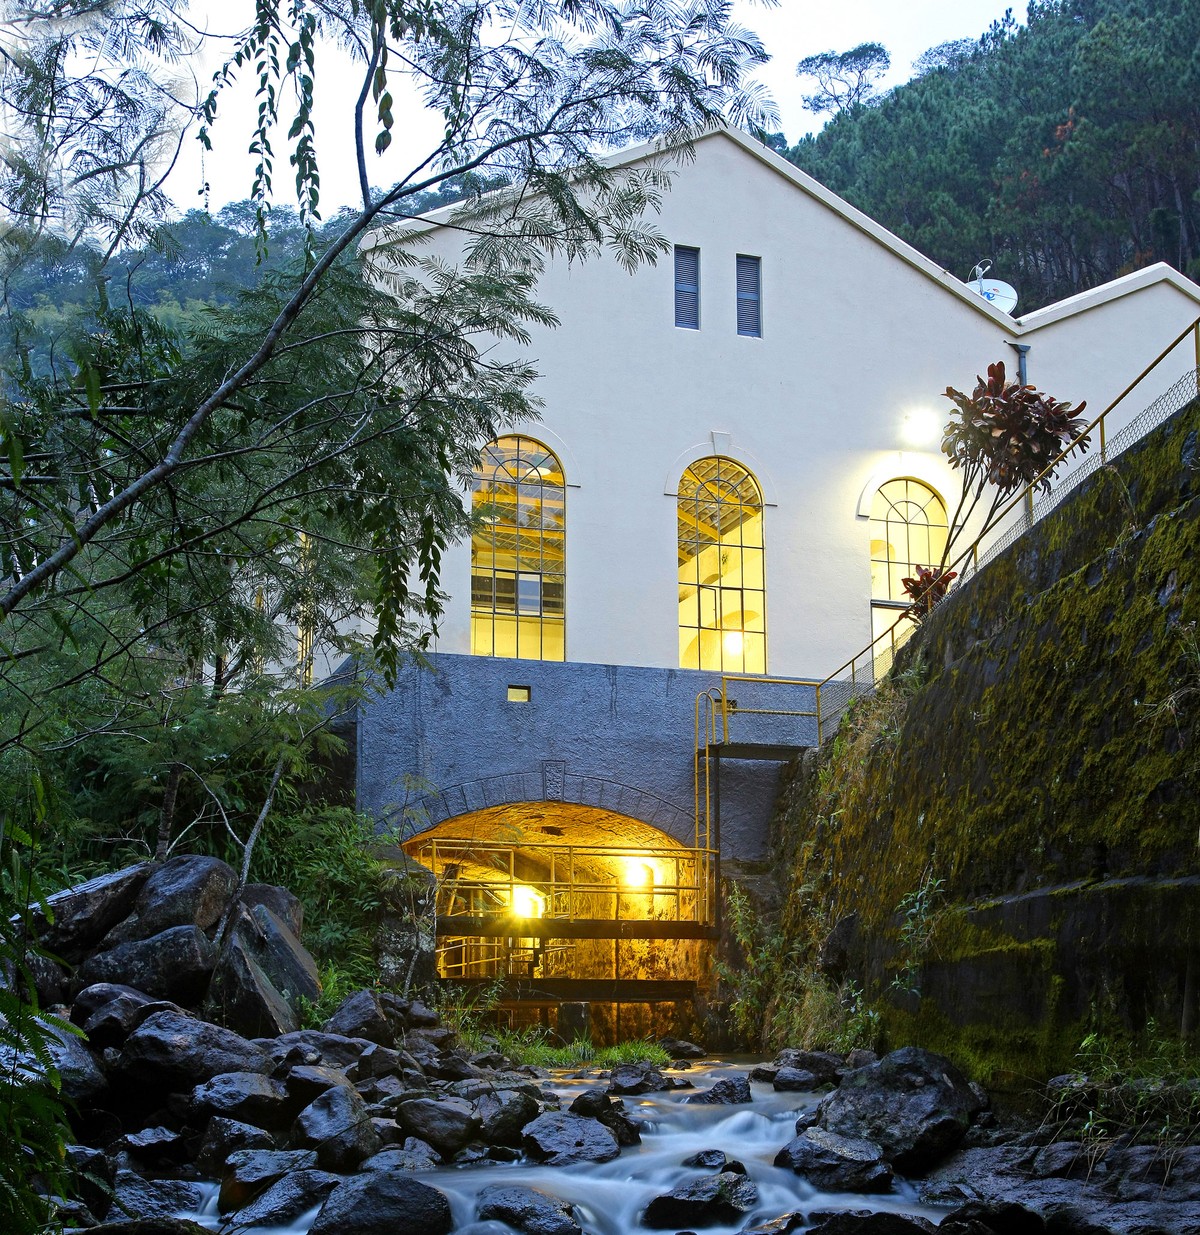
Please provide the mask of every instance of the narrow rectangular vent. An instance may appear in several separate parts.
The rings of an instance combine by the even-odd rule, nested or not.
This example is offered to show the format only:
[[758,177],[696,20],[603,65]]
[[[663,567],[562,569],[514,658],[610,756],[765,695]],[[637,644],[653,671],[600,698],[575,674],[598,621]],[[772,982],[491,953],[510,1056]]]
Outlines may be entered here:
[[527,685],[517,685],[509,684],[507,687],[507,698],[509,702],[526,703],[531,702],[531,687]]
[[737,334],[746,336],[761,337],[762,330],[761,311],[761,259],[754,256],[736,255]]
[[678,245],[674,247],[675,326],[688,329],[700,329],[700,294],[699,279],[700,249]]

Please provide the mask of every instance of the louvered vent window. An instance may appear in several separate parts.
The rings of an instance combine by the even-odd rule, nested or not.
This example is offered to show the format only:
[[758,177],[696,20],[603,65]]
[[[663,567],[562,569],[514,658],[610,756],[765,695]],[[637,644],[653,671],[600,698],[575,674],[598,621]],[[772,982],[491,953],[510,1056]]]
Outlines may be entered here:
[[675,326],[690,329],[699,329],[700,323],[700,252],[697,247],[674,246],[674,268],[675,290],[674,298]]
[[761,258],[753,256],[736,255],[737,333],[744,336],[761,337]]

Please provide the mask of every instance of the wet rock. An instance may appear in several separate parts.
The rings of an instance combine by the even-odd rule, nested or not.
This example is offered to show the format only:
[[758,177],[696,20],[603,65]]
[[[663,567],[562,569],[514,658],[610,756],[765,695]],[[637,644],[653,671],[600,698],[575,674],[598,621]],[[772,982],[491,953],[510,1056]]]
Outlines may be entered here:
[[348,1075],[354,1080],[377,1078],[401,1072],[408,1062],[404,1052],[382,1046],[376,1043],[370,1043],[361,1053],[356,1061],[348,1070]]
[[155,1010],[182,1010],[128,986],[109,983],[99,983],[86,988],[75,999],[72,1008],[72,1021],[82,1027],[91,1045],[97,1049],[122,1045],[131,1033]]
[[270,1037],[295,1031],[300,1027],[296,1010],[275,986],[250,952],[245,939],[240,935],[234,935],[214,971],[210,993],[219,1019],[231,1029],[251,1037]]
[[202,997],[216,959],[216,947],[196,925],[182,925],[166,929],[149,937],[122,943],[108,950],[93,954],[79,967],[78,978],[85,984],[104,982],[127,984],[149,994],[187,1004]]
[[199,1186],[189,1182],[174,1180],[148,1180],[128,1170],[119,1170],[115,1177],[110,1215],[113,1219],[170,1216],[181,1212],[198,1210],[204,1194]]
[[268,1189],[274,1182],[291,1173],[316,1168],[318,1155],[312,1150],[281,1151],[277,1150],[242,1150],[232,1154],[226,1163],[221,1182],[218,1204],[219,1211],[223,1213],[242,1208]]
[[785,1048],[776,1055],[773,1065],[777,1070],[794,1069],[810,1072],[818,1078],[821,1083],[836,1084],[846,1065],[838,1055],[828,1052],[803,1050],[798,1048]]
[[777,1070],[772,1082],[773,1088],[780,1092],[810,1092],[820,1087],[823,1082],[815,1073],[803,1069],[784,1067]]
[[774,1165],[787,1167],[807,1179],[818,1189],[833,1192],[885,1192],[891,1189],[893,1178],[892,1168],[883,1160],[881,1146],[870,1141],[839,1136],[816,1128],[810,1128],[781,1149],[774,1160]]
[[64,1161],[73,1181],[72,1194],[79,1197],[94,1215],[103,1217],[109,1208],[115,1173],[114,1167],[103,1151],[88,1146],[72,1144],[64,1147]]
[[110,1147],[110,1151],[124,1151],[145,1167],[161,1169],[166,1167],[179,1165],[190,1160],[191,1150],[187,1139],[181,1133],[159,1124],[121,1137]]
[[448,1235],[452,1227],[451,1208],[444,1195],[433,1187],[416,1180],[380,1172],[370,1172],[340,1184],[327,1198],[310,1230],[308,1235]]
[[1082,1145],[1078,1142],[1056,1142],[1046,1146],[1035,1155],[1029,1169],[1033,1176],[1040,1179],[1053,1178],[1086,1178],[1091,1174],[1096,1163],[1086,1154]]
[[283,1083],[290,1097],[294,1099],[300,1107],[307,1106],[328,1089],[348,1083],[346,1073],[339,1069],[316,1065],[298,1065],[288,1070],[283,1079]]
[[179,855],[151,868],[135,900],[132,913],[104,937],[103,946],[108,949],[137,940],[145,940],[172,928],[193,926],[204,932],[217,925],[226,909],[237,885],[237,876],[231,867],[219,859],[201,855]]
[[980,1106],[965,1078],[948,1059],[922,1049],[912,1047],[893,1052],[876,1063],[846,1074],[837,1090],[821,1102],[819,1126],[838,1135],[878,1142],[888,1160],[906,1174],[920,1174],[958,1147]]
[[472,1104],[461,1098],[447,1096],[443,1097],[419,1097],[402,1101],[394,1108],[396,1121],[409,1135],[429,1143],[444,1157],[450,1157],[476,1137],[480,1130],[482,1121]]
[[574,1114],[597,1119],[611,1131],[621,1146],[630,1146],[641,1143],[640,1131],[636,1123],[628,1117],[619,1099],[613,1102],[605,1089],[594,1087],[583,1092],[572,1101],[568,1111]]
[[523,1137],[524,1148],[531,1157],[555,1166],[563,1166],[582,1161],[606,1162],[618,1156],[620,1149],[615,1136],[609,1129],[596,1120],[562,1112],[546,1112],[525,1126]]
[[107,1079],[91,1053],[81,1039],[65,1029],[48,1025],[45,1046],[53,1065],[59,1073],[62,1095],[78,1106],[83,1106],[98,1099],[108,1088]]
[[877,1053],[871,1050],[862,1048],[857,1048],[847,1054],[845,1066],[847,1070],[856,1070],[877,1062],[878,1058]]
[[834,1213],[814,1213],[809,1216],[814,1225],[806,1235],[931,1235],[938,1229],[924,1218],[887,1212],[874,1212],[857,1210]]
[[745,1075],[733,1077],[722,1077],[707,1090],[691,1095],[685,1099],[686,1104],[703,1105],[726,1105],[750,1103],[752,1099],[749,1082]]
[[236,932],[247,952],[294,1012],[298,1012],[303,1001],[312,1003],[320,998],[321,988],[316,962],[289,925],[265,905],[258,905],[240,912]]
[[301,938],[303,925],[303,906],[298,897],[285,887],[258,883],[248,883],[243,889],[241,896],[241,904],[251,911],[261,905],[280,920],[297,939]]
[[344,1180],[341,1176],[320,1170],[304,1169],[282,1176],[237,1212],[235,1229],[240,1230],[258,1226],[279,1227],[293,1222],[307,1212],[317,1207]]
[[240,1150],[263,1150],[275,1148],[275,1141],[269,1133],[252,1125],[221,1116],[214,1116],[208,1121],[197,1157],[197,1166],[206,1176],[220,1176],[230,1155]]
[[97,1235],[212,1235],[208,1229],[191,1220],[164,1216],[155,1216],[115,1221],[106,1221],[97,1227],[93,1228]]
[[720,1171],[724,1170],[729,1159],[723,1151],[716,1149],[701,1150],[680,1162],[682,1166]]
[[805,1213],[793,1211],[751,1227],[743,1228],[738,1235],[788,1235],[806,1225],[807,1219]]
[[408,1137],[402,1145],[387,1147],[363,1162],[359,1169],[363,1171],[379,1170],[384,1171],[421,1171],[430,1169],[441,1164],[442,1159],[432,1147],[416,1138]]
[[703,1047],[690,1041],[669,1037],[659,1039],[658,1045],[674,1060],[687,1059],[700,1059],[705,1057],[707,1053]]
[[649,1092],[667,1091],[672,1086],[659,1069],[650,1064],[638,1063],[621,1065],[612,1069],[607,1088],[608,1093],[622,1095],[637,1095]]
[[475,1215],[480,1221],[493,1220],[504,1223],[525,1235],[582,1235],[582,1229],[576,1220],[571,1204],[533,1188],[510,1185],[495,1185],[484,1188],[478,1195]]
[[539,1114],[539,1103],[526,1092],[510,1089],[502,1089],[483,1094],[475,1100],[475,1109],[481,1121],[479,1134],[482,1139],[493,1145],[520,1146],[523,1128]]
[[55,919],[51,925],[38,908],[33,911],[33,926],[43,948],[71,963],[77,963],[114,926],[129,914],[150,870],[149,864],[142,864],[100,876],[51,895],[46,901]]
[[324,1169],[345,1172],[355,1170],[361,1162],[378,1152],[380,1147],[364,1102],[354,1089],[347,1084],[326,1090],[297,1116],[293,1129],[293,1137],[299,1144],[316,1147],[319,1165]]
[[300,1030],[263,1043],[263,1048],[278,1062],[319,1064],[335,1068],[350,1068],[371,1045],[366,1039],[311,1030]]
[[394,1046],[396,1039],[395,1023],[388,1016],[375,992],[364,990],[350,995],[339,1007],[323,1027],[324,1032],[363,1039],[389,1047]]
[[1001,1203],[989,1204],[972,1202],[957,1209],[943,1218],[939,1228],[946,1235],[1043,1235],[1046,1229],[1045,1222],[1038,1214],[1015,1203]]
[[256,1072],[231,1072],[218,1075],[198,1085],[192,1093],[193,1109],[203,1115],[215,1115],[265,1128],[283,1128],[290,1122],[293,1107],[285,1088],[280,1082]]
[[668,1193],[654,1198],[640,1217],[642,1225],[657,1229],[679,1228],[689,1226],[730,1225],[739,1221],[759,1203],[758,1189],[747,1176],[727,1172],[688,1182]]

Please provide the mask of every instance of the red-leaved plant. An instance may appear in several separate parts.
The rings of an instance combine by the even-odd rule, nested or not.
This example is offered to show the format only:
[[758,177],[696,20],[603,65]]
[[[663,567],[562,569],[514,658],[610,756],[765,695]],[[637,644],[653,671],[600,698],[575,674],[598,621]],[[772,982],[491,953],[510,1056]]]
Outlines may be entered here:
[[901,581],[913,601],[905,615],[918,623],[926,617],[946,593],[957,572],[947,570],[958,537],[991,491],[978,537],[990,531],[1007,499],[1022,487],[1037,481],[1039,488],[1049,490],[1055,468],[1046,469],[1059,456],[1076,448],[1085,452],[1090,444],[1082,414],[1087,404],[1063,403],[1029,385],[1007,380],[1003,360],[989,366],[986,379],[979,377],[971,396],[948,386],[945,394],[956,406],[944,431],[942,449],[952,467],[963,471],[963,484],[941,561],[936,567],[918,566],[916,576]]

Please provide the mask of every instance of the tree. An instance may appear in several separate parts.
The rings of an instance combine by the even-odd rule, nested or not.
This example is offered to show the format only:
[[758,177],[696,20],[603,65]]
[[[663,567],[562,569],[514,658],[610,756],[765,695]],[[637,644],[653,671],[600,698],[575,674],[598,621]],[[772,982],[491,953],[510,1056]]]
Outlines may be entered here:
[[[558,0],[533,6],[513,0],[393,0],[366,6],[256,4],[252,23],[201,109],[206,140],[228,82],[245,70],[257,74],[260,101],[251,142],[260,159],[252,195],[263,230],[272,192],[278,130],[287,130],[306,252],[291,275],[272,278],[184,341],[169,337],[127,297],[122,305],[101,284],[95,329],[57,357],[48,377],[33,372],[19,312],[9,316],[16,395],[0,421],[0,609],[9,667],[41,649],[63,623],[105,623],[112,612],[132,618],[133,635],[96,630],[105,657],[171,625],[193,659],[247,617],[248,597],[288,590],[299,534],[352,560],[370,557],[373,576],[350,606],[374,612],[376,649],[390,668],[407,638],[406,616],[436,617],[438,562],[446,539],[466,526],[456,482],[469,471],[478,445],[510,420],[532,414],[528,367],[494,362],[475,340],[525,337],[526,322],[553,322],[532,297],[538,270],[548,252],[583,258],[607,249],[627,265],[654,259],[665,245],[644,219],[670,181],[660,162],[616,173],[601,160],[603,149],[651,138],[676,148],[723,117],[754,119],[762,99],[740,86],[744,71],[765,58],[758,40],[729,21],[729,4],[692,0]],[[39,232],[102,237],[106,257],[155,210],[144,131],[162,132],[151,65],[127,76],[107,61],[99,21],[124,55],[140,40],[163,61],[186,44],[179,16],[167,0],[73,0],[67,19],[5,59],[4,95],[29,156],[3,186],[9,203],[21,203],[25,225],[9,237],[10,274]],[[318,234],[320,175],[311,131],[316,49],[321,37],[337,37],[358,57],[364,81],[352,127],[362,175],[362,205],[325,239]],[[372,287],[356,245],[374,224],[405,220],[444,186],[470,192],[459,222],[474,236],[460,270],[421,256],[415,235],[383,288]],[[445,121],[445,136],[408,178],[380,193],[368,187],[368,144],[385,150],[395,123],[389,81],[398,71],[414,78]],[[109,191],[87,200],[82,186],[99,174]],[[83,50],[91,53],[85,78],[69,77]],[[287,86],[295,91],[295,114],[280,111]],[[84,124],[89,108],[99,113],[98,138]],[[285,601],[279,616],[295,621],[296,604]],[[36,5],[20,18],[31,32]]]
[[891,67],[890,55],[882,44],[867,42],[841,53],[829,51],[805,57],[797,65],[797,76],[816,78],[818,89],[803,99],[806,108],[815,113],[850,114],[878,97],[876,83]]

